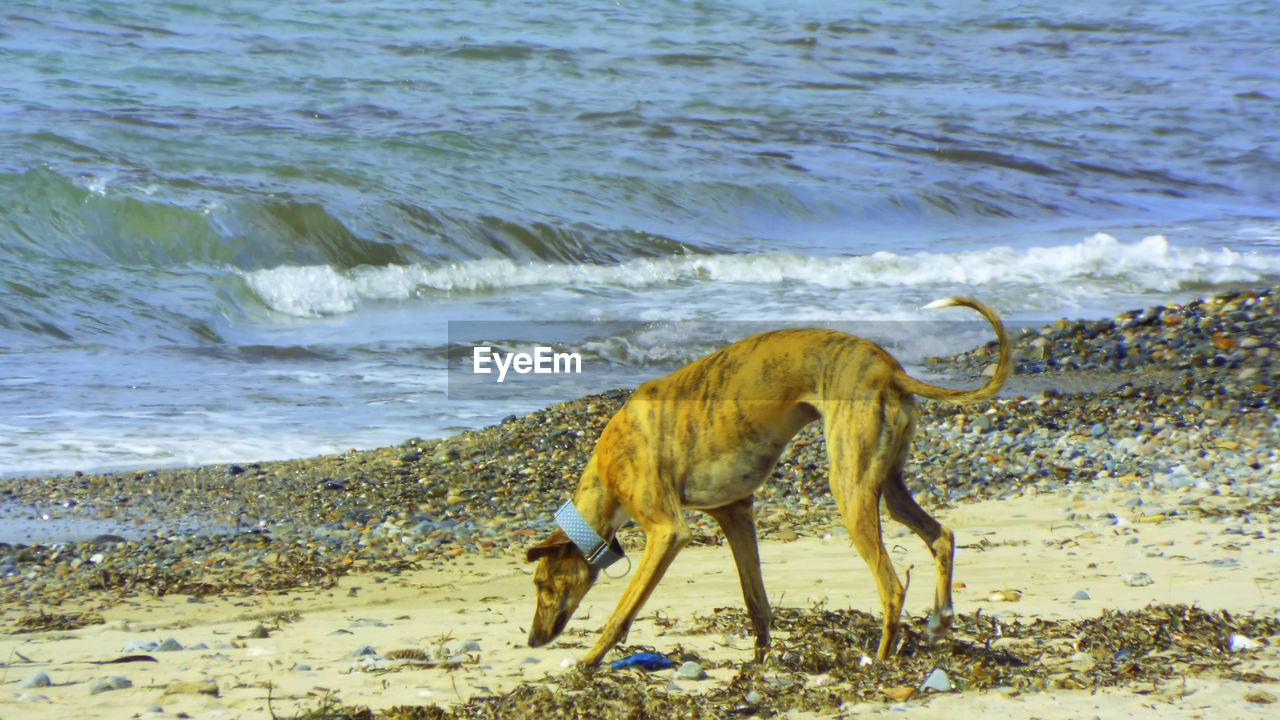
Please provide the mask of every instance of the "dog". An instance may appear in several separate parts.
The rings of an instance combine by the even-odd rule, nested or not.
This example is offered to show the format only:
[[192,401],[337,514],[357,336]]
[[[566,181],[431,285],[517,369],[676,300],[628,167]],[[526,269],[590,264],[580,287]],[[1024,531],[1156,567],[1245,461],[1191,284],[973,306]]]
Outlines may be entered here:
[[996,372],[979,388],[966,391],[937,387],[912,378],[888,352],[868,340],[826,329],[796,329],[768,332],[741,340],[637,388],[604,428],[571,499],[556,515],[560,529],[526,552],[528,562],[538,562],[534,574],[537,604],[528,640],[529,647],[540,647],[559,635],[604,567],[624,555],[614,533],[630,516],[647,534],[642,560],[598,640],[579,664],[593,668],[628,632],[635,617],[691,534],[682,509],[702,510],[719,522],[732,551],[755,638],[755,658],[762,661],[770,640],[771,611],[762,580],[753,513],[753,493],[765,480],[796,432],[821,418],[830,464],[830,486],[852,543],[874,575],[884,619],[876,657],[884,661],[895,647],[905,593],[883,544],[879,508],[882,498],[891,517],[911,529],[928,545],[936,565],[934,608],[928,627],[940,634],[949,628],[953,616],[951,586],[955,536],[914,502],[901,476],[917,416],[914,396],[964,405],[993,398],[1011,372],[1010,341],[1000,319],[987,306],[963,296],[931,302],[926,308],[957,306],[974,309],[988,320],[999,340]]

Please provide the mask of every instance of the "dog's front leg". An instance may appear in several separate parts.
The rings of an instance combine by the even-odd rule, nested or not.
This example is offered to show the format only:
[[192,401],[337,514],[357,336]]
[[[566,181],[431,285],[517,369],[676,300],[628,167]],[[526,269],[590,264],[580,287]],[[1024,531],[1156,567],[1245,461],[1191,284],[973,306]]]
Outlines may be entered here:
[[717,520],[729,543],[738,571],[744,599],[755,634],[755,658],[757,662],[762,661],[770,641],[771,611],[761,574],[758,546],[754,523],[753,496],[748,497],[725,506],[704,511]]
[[601,637],[580,663],[587,668],[598,664],[607,652],[617,644],[628,632],[632,622],[678,553],[690,541],[690,533],[681,516],[677,516],[679,523],[656,528],[645,528],[647,536],[645,550],[636,572],[609,620],[601,631]]

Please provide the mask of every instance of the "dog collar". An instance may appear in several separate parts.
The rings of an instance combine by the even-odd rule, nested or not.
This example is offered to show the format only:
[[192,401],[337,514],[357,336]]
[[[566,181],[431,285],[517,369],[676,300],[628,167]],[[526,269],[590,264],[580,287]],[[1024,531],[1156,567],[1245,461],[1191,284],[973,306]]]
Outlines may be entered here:
[[559,528],[563,530],[573,544],[583,552],[589,564],[596,570],[602,570],[623,558],[625,554],[616,537],[606,543],[582,516],[571,501],[566,502],[556,511],[554,518]]

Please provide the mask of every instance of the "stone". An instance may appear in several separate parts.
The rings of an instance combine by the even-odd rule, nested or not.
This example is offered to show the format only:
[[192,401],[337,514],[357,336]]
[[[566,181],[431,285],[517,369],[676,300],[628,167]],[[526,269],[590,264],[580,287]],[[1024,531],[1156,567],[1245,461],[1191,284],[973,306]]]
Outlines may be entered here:
[[156,648],[157,651],[168,652],[179,651],[183,650],[183,646],[174,638],[168,638],[161,642]]
[[1229,637],[1228,644],[1228,648],[1233,652],[1237,652],[1257,649],[1259,645],[1256,641],[1239,634],[1233,634]]
[[103,678],[95,681],[90,685],[89,692],[94,695],[106,692],[132,687],[132,681],[122,676],[114,676],[107,678]]
[[17,686],[20,689],[28,689],[52,686],[51,680],[47,673],[41,671],[37,671],[21,681]]
[[1130,574],[1126,573],[1121,575],[1121,579],[1124,584],[1133,587],[1142,587],[1152,585],[1155,581],[1151,576],[1144,572]]
[[920,687],[922,691],[949,692],[954,690],[954,686],[945,672],[939,668],[935,668],[927,677]]
[[688,680],[702,680],[707,678],[707,673],[700,664],[694,661],[686,661],[676,670],[673,676],[675,679]]

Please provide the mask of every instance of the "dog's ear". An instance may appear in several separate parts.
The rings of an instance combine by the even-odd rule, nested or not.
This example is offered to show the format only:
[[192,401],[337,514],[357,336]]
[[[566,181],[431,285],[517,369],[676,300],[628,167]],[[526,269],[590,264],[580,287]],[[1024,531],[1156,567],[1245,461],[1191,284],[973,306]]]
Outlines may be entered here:
[[534,562],[546,556],[552,555],[571,543],[571,542],[563,530],[558,530],[545,540],[537,545],[532,547],[527,550],[526,557],[527,562]]

